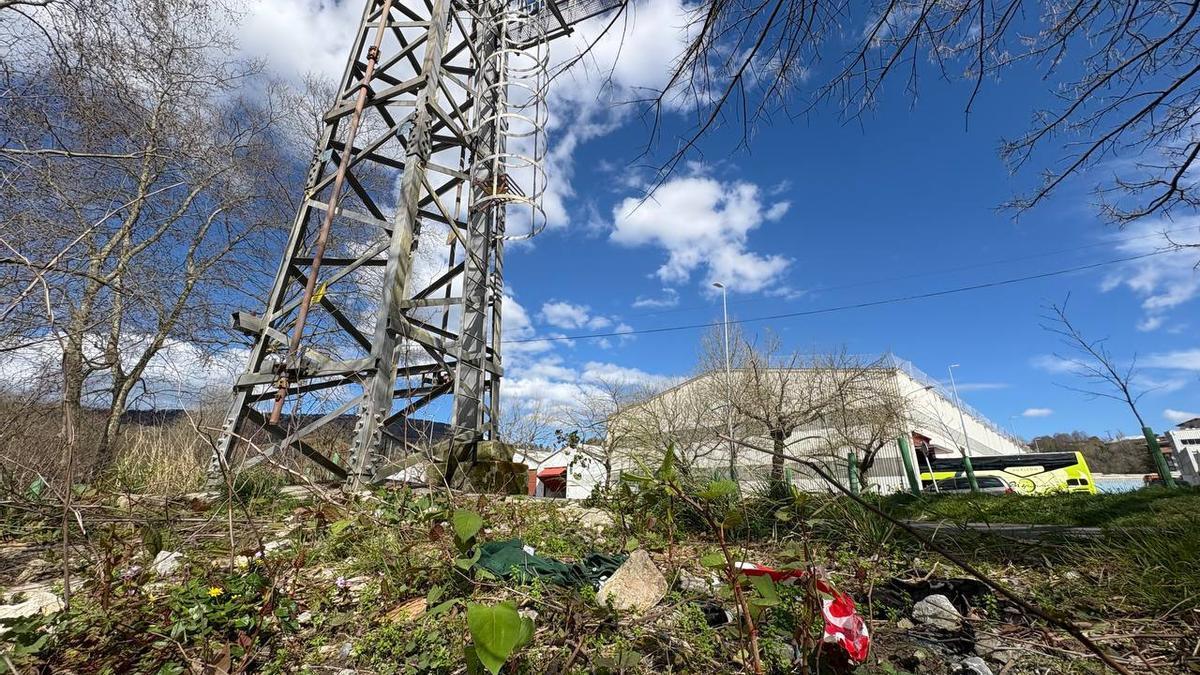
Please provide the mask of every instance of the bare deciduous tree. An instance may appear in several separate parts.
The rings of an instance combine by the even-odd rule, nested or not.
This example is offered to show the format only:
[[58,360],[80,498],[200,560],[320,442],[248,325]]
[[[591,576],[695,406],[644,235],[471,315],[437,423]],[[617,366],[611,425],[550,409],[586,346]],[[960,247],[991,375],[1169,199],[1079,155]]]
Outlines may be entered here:
[[[777,336],[767,335],[759,345],[743,340],[737,356],[742,360],[735,363],[730,394],[726,395],[723,387],[714,387],[710,395],[717,400],[728,400],[734,410],[735,434],[741,436],[763,436],[769,439],[772,447],[770,478],[776,482],[784,480],[784,467],[782,455],[788,448],[800,442],[824,437],[820,433],[797,438],[796,433],[806,429],[824,428],[825,419],[835,411],[840,402],[859,404],[850,388],[860,388],[867,370],[843,352],[829,354],[786,351]],[[711,379],[715,383],[722,378]]]
[[614,460],[620,448],[628,446],[634,430],[629,427],[614,423],[625,408],[635,403],[639,395],[643,393],[636,384],[619,377],[600,377],[581,390],[580,398],[568,413],[571,425],[577,429],[583,442],[599,450],[597,458],[603,465],[606,484],[611,483]]
[[505,399],[498,425],[498,437],[503,441],[526,451],[553,442],[555,429],[561,424],[560,417],[555,411],[552,405],[541,399],[526,400],[522,399]]
[[724,432],[724,417],[718,402],[705,395],[702,381],[691,380],[677,386],[664,389],[644,385],[631,396],[636,402],[625,407],[622,412],[608,423],[609,434],[615,434],[619,441],[614,448],[617,461],[623,466],[636,467],[654,467],[660,463],[669,447],[674,449],[677,468],[685,475],[692,474],[698,467],[718,468],[712,461],[713,456],[719,457],[724,446],[719,435]]
[[[1046,323],[1042,327],[1059,336],[1066,347],[1074,354],[1070,357],[1055,356],[1068,363],[1075,374],[1087,383],[1084,387],[1066,387],[1094,398],[1105,398],[1119,402],[1127,407],[1137,421],[1140,432],[1149,429],[1138,408],[1138,403],[1149,389],[1138,384],[1139,374],[1136,354],[1124,364],[1109,351],[1106,338],[1093,339],[1086,336],[1080,328],[1072,322],[1067,313],[1069,297],[1061,304],[1051,304],[1047,309]],[[1148,443],[1148,449],[1164,483],[1172,483],[1166,464]]]
[[1,240],[25,259],[2,260],[0,280],[12,289],[40,274],[48,286],[58,330],[51,330],[32,304],[14,309],[7,348],[38,351],[61,341],[60,387],[64,405],[77,419],[86,404],[107,409],[93,464],[99,469],[108,464],[121,416],[133,398],[149,393],[143,381],[154,360],[174,345],[186,345],[191,356],[228,344],[223,321],[230,305],[244,305],[257,290],[247,282],[260,276],[260,250],[290,214],[284,173],[294,168],[277,136],[276,90],[250,90],[261,72],[260,65],[239,60],[229,34],[230,16],[214,2],[197,1],[184,3],[121,1],[105,12],[48,11],[36,17],[52,49],[11,48],[4,53],[0,159]]
[[869,363],[858,363],[856,359],[843,359],[844,366],[831,375],[841,381],[834,388],[828,411],[823,420],[828,431],[831,449],[835,451],[853,450],[857,457],[860,485],[866,485],[868,475],[882,450],[895,442],[903,427],[906,403],[895,382],[895,371],[885,360],[879,360]]

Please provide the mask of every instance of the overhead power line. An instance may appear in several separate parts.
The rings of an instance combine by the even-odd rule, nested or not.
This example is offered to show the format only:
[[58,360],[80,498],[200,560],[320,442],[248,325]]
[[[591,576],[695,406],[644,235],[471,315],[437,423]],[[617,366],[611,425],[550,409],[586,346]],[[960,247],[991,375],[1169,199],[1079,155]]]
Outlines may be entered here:
[[[923,293],[808,310],[731,320],[729,324],[744,324],[825,314],[901,303],[999,287],[1048,278],[1144,259],[1172,252],[1171,248],[1143,254],[1114,259],[1041,273]],[[570,341],[647,334],[674,332],[723,326],[723,322],[718,321],[643,329],[620,330],[600,333],[509,339],[502,343],[566,342]]]
[[[1172,234],[1196,231],[1195,225],[1128,237],[1114,238],[1057,249],[1045,250],[1026,255],[997,259],[950,267],[940,267],[939,272],[946,273],[968,271],[1078,252],[1086,249],[1124,244],[1149,239],[1159,239]],[[849,283],[829,286],[821,285],[803,289],[803,293],[837,291],[926,277],[923,273],[908,274],[861,280]],[[647,317],[686,312],[710,308],[711,304],[663,308],[640,312],[626,313],[625,317]],[[755,305],[769,302],[778,304],[780,298],[765,298],[741,301],[740,306]]]

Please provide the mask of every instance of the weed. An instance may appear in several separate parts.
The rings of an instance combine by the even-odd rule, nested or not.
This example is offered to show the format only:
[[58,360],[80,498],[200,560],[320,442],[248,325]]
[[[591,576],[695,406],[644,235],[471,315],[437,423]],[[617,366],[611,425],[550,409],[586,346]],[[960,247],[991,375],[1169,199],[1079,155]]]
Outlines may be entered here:
[[381,675],[405,675],[421,673],[451,672],[464,666],[464,636],[468,633],[465,616],[455,613],[431,618],[426,617],[411,623],[386,622],[372,627],[355,644],[354,653],[358,658],[360,666],[368,667]]
[[1133,606],[1156,612],[1168,613],[1200,607],[1200,567],[1195,562],[1200,559],[1200,534],[1195,527],[1188,529],[1168,527],[1159,529],[1127,530],[1110,533],[1105,551],[1096,553],[1098,559],[1090,562],[1103,564],[1107,559],[1113,572],[1111,584],[1116,594],[1125,596]]

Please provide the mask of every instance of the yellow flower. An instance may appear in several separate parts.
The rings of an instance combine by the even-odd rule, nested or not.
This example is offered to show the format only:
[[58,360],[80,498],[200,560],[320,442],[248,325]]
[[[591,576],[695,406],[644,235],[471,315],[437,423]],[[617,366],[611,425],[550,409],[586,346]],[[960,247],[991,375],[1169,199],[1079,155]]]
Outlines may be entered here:
[[210,597],[215,598],[220,596],[225,592],[222,588],[213,586],[209,589],[208,594]]

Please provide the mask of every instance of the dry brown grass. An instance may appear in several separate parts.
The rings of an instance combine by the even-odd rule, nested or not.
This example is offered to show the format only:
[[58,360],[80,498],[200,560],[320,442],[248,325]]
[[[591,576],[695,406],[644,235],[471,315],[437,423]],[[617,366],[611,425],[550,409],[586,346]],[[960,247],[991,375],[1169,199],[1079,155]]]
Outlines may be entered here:
[[212,448],[207,438],[196,432],[188,420],[181,420],[160,426],[130,425],[122,431],[115,461],[106,473],[114,488],[121,491],[165,495],[177,495],[202,489]]
[[[194,419],[186,417],[158,424],[125,423],[115,442],[115,461],[108,467],[95,467],[95,459],[103,418],[100,412],[86,411],[77,424],[78,453],[73,483],[88,483],[112,490],[174,495],[199,489],[203,484],[208,466],[211,445],[205,431],[197,431],[193,423],[203,430],[214,425],[213,413],[197,412]],[[62,434],[62,416],[59,406],[49,402],[13,397],[0,398],[0,470],[0,497],[26,495],[31,485],[41,479],[60,492],[65,483],[65,445]]]

